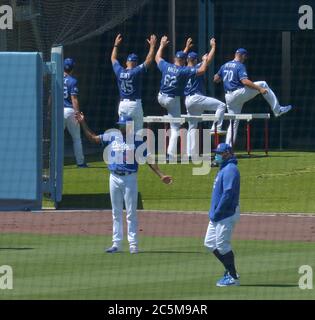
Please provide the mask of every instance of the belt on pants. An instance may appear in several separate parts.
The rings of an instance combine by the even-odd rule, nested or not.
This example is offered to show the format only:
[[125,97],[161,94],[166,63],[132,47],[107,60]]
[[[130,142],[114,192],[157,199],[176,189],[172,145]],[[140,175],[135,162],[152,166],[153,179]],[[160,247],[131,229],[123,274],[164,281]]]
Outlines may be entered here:
[[120,101],[131,101],[132,102],[141,101],[141,99],[135,99],[121,98]]
[[159,92],[161,95],[173,98],[175,98],[175,95],[167,94],[168,93]]
[[126,176],[131,174],[135,172],[127,171],[112,171],[112,173],[120,176]]
[[232,93],[242,88],[236,88],[238,89],[226,91],[225,93],[228,94]]

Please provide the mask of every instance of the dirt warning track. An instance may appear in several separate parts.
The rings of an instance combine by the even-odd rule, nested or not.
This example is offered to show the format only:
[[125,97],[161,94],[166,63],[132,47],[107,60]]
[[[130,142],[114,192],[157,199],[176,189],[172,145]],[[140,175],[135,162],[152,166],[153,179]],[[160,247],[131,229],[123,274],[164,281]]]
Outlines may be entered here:
[[[58,211],[48,210],[41,212],[4,212],[0,213],[0,233],[25,233],[48,234],[63,234],[94,235],[111,234],[112,228],[112,220],[110,210]],[[247,240],[271,240],[304,241],[310,242],[315,240],[315,215],[301,216],[278,214],[273,215],[267,214],[243,214],[240,221],[236,227],[234,239]],[[206,213],[186,212],[169,212],[147,211],[139,211],[139,235],[162,237],[204,237],[208,223],[208,216]]]

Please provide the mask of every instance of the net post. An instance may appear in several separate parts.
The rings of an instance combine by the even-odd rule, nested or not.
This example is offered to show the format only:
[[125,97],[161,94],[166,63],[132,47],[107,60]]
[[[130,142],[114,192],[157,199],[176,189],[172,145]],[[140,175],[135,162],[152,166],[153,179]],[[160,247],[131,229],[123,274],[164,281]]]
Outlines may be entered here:
[[51,60],[55,65],[55,71],[52,76],[51,94],[52,96],[52,113],[51,144],[50,167],[50,174],[52,186],[52,199],[57,207],[59,202],[62,200],[63,180],[63,170],[64,148],[64,125],[63,102],[63,46],[54,46],[51,51]]

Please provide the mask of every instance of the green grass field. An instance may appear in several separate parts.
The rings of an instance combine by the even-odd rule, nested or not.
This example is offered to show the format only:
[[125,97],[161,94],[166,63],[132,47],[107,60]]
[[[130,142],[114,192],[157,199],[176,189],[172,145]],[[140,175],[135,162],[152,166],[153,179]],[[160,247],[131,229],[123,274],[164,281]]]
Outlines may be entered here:
[[141,248],[143,252],[137,255],[132,255],[128,252],[112,255],[103,253],[103,248],[110,243],[110,238],[101,236],[47,236],[15,234],[1,234],[0,239],[0,265],[7,264],[13,266],[14,278],[14,290],[0,290],[0,299],[168,299],[315,299],[314,290],[302,290],[298,288],[298,269],[300,265],[307,264],[315,267],[314,244],[298,242],[248,241],[234,241],[238,268],[241,275],[241,287],[227,288],[217,288],[214,283],[222,274],[222,268],[212,255],[202,248],[202,239],[192,238],[141,238]]
[[[127,252],[115,255],[103,254],[103,248],[110,244],[110,236],[48,236],[13,234],[1,234],[0,239],[0,264],[10,264],[14,271],[14,290],[0,291],[2,299],[189,299],[315,299],[314,290],[302,290],[298,288],[299,266],[306,264],[315,267],[315,243],[276,241],[234,241],[238,268],[241,275],[241,288],[216,288],[215,283],[222,274],[222,266],[203,248],[202,239],[196,238],[175,238],[141,237],[142,254],[132,256]],[[315,213],[315,153],[301,152],[271,152],[270,157],[263,157],[261,153],[255,152],[256,158],[240,158],[239,165],[241,176],[241,212],[270,212]],[[170,186],[163,185],[147,166],[141,166],[139,174],[139,208],[161,210],[208,210],[212,185],[217,168],[212,169],[210,174],[202,176],[192,176],[193,165],[189,165],[161,165],[162,170],[174,177],[174,184]],[[88,158],[90,169],[78,169],[70,163],[65,165],[64,176],[64,196],[60,208],[110,208],[108,185],[108,172],[99,154]]]
[[[271,152],[269,157],[264,157],[262,152],[253,152],[258,157],[239,159],[239,167],[241,174],[241,208],[243,212],[284,212],[315,213],[315,152]],[[209,207],[212,184],[217,168],[213,168],[210,174],[202,176],[192,176],[193,165],[160,165],[164,172],[174,177],[174,184],[170,186],[163,186],[147,166],[140,166],[139,177],[140,206],[144,209],[171,210],[194,210],[207,211]],[[64,197],[60,207],[69,208],[110,208],[108,181],[108,172],[100,155],[91,157],[88,161],[91,167],[87,169],[78,169],[73,165],[66,165],[64,172]]]

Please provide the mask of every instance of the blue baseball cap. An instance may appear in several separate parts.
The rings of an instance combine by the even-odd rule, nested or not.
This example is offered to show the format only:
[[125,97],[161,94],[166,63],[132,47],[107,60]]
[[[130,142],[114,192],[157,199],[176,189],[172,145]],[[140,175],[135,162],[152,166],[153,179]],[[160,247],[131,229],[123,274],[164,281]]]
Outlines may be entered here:
[[188,53],[190,54],[187,55],[187,59],[189,59],[193,60],[198,59],[198,54],[196,52],[192,51]]
[[65,60],[64,58],[64,68],[67,69],[73,69],[75,65],[75,63],[74,59],[70,58],[66,58]]
[[220,143],[217,147],[217,148],[213,150],[213,152],[218,153],[230,152],[231,154],[232,150],[232,147],[228,144],[224,143]]
[[246,49],[242,48],[238,48],[236,51],[236,53],[244,55],[248,55],[248,51]]
[[128,61],[138,61],[138,56],[136,54],[132,53],[128,55],[127,60]]
[[122,115],[121,115],[120,117],[119,115],[119,119],[117,123],[119,125],[125,125],[128,123],[126,122],[133,121],[133,120],[130,116]]
[[175,57],[181,59],[186,59],[187,55],[184,51],[177,51]]

